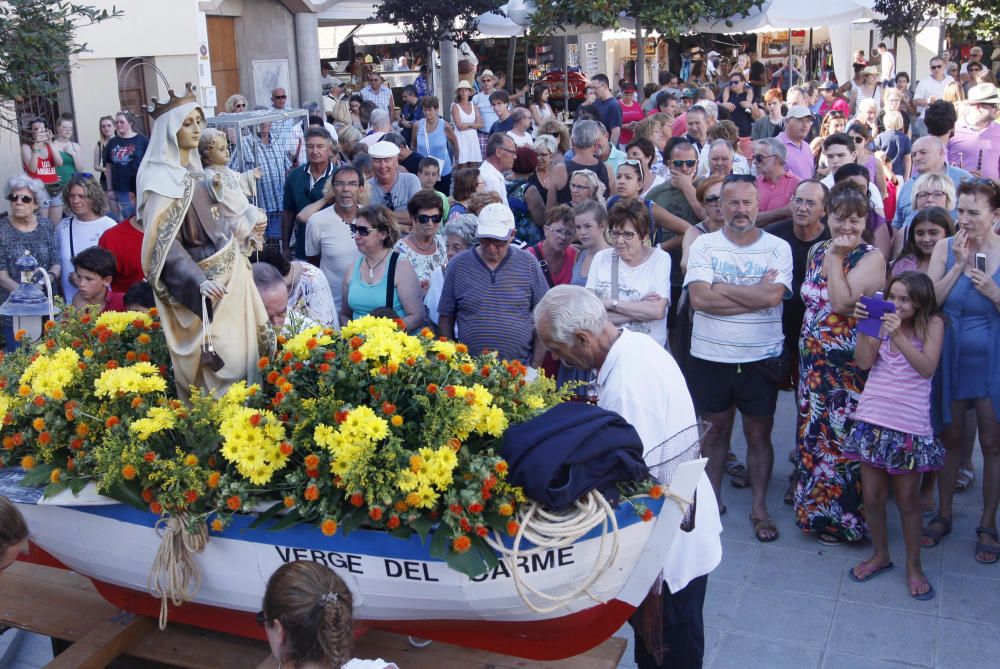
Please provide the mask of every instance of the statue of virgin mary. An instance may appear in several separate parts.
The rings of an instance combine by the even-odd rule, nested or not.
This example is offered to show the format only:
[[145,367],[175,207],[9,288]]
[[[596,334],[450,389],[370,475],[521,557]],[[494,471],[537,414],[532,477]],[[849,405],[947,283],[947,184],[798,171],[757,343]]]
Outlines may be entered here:
[[177,98],[171,90],[169,103],[159,104],[154,100],[154,123],[147,151],[139,169],[137,180],[138,216],[144,230],[142,265],[152,289],[170,353],[179,397],[186,400],[193,385],[217,395],[239,380],[259,381],[258,359],[274,352],[274,338],[265,307],[255,287],[247,252],[233,234],[205,180],[198,152],[198,142],[206,125],[203,111],[196,103],[190,83],[185,96]]

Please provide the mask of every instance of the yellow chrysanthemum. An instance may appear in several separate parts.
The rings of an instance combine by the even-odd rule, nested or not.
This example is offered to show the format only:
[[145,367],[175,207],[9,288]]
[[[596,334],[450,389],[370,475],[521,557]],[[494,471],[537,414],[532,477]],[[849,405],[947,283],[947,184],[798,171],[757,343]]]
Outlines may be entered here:
[[304,360],[309,358],[311,351],[319,346],[326,346],[333,343],[333,338],[323,333],[324,328],[321,326],[314,326],[304,330],[287,341],[282,349],[291,352],[300,359]]
[[108,311],[101,314],[95,322],[96,327],[104,326],[112,332],[118,334],[122,332],[135,321],[141,321],[144,327],[149,327],[154,320],[147,313],[136,311],[116,312]]
[[56,395],[65,394],[65,389],[73,383],[81,374],[78,365],[80,358],[76,351],[70,348],[63,347],[48,355],[42,353],[30,363],[23,373],[20,379],[20,384],[30,384],[31,392],[52,398]]
[[171,409],[164,407],[153,407],[147,413],[146,417],[134,421],[130,426],[130,430],[138,436],[141,441],[146,441],[154,434],[168,429],[172,429],[176,424],[176,415]]
[[141,362],[131,366],[105,370],[94,384],[95,394],[99,397],[113,397],[120,393],[131,394],[163,393],[166,388],[166,381],[159,373],[158,368],[149,362]]

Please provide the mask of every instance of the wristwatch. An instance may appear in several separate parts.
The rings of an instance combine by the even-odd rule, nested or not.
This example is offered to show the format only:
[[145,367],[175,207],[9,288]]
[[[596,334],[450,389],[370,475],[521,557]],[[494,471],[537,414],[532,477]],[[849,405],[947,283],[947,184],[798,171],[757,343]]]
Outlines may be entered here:
[[620,301],[616,298],[612,300],[612,307],[615,308],[618,306],[619,302]]

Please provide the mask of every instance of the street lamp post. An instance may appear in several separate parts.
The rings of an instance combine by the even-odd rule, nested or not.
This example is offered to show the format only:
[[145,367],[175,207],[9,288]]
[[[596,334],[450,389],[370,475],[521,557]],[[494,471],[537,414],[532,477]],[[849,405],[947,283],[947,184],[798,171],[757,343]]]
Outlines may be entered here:
[[[54,319],[56,310],[52,300],[52,286],[48,272],[39,267],[37,261],[26,248],[23,255],[15,263],[19,284],[9,297],[0,307],[0,315],[13,317],[13,328],[15,332],[24,330],[31,341],[40,339],[43,329],[43,318]],[[46,290],[42,290],[40,283],[44,283]]]

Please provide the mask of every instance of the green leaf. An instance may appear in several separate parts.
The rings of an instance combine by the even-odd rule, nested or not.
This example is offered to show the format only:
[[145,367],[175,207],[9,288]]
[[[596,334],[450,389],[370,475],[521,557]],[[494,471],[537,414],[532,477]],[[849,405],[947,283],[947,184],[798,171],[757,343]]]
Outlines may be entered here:
[[67,488],[67,484],[61,481],[58,483],[51,483],[44,488],[43,494],[45,498],[49,498],[54,496],[61,492]]
[[74,495],[78,495],[86,486],[89,482],[89,479],[85,478],[76,477],[69,479],[69,487]]
[[293,508],[290,512],[286,514],[279,520],[272,525],[268,526],[265,530],[272,531],[280,531],[291,527],[302,521],[302,516],[298,508]]
[[440,559],[446,559],[449,552],[449,528],[444,525],[438,525],[432,535],[429,550],[430,556]]
[[248,526],[248,529],[255,529],[271,519],[280,511],[285,507],[283,501],[279,501],[262,513],[258,514],[257,518]]
[[140,493],[132,487],[125,485],[121,482],[116,482],[102,494],[118,501],[143,511],[148,511],[149,507],[142,498]]
[[44,485],[48,485],[53,467],[46,464],[38,464],[34,467],[27,471],[23,479],[21,480],[20,485],[24,487],[38,487]]
[[472,547],[464,553],[458,553],[450,550],[447,557],[447,564],[454,570],[467,575],[470,579],[487,573],[499,563],[492,550],[478,537],[472,537]]
[[357,509],[353,509],[341,517],[339,525],[345,537],[351,532],[359,527],[367,516]]
[[432,521],[426,517],[421,516],[409,524],[409,527],[419,535],[422,543],[426,543],[427,538],[433,526]]

